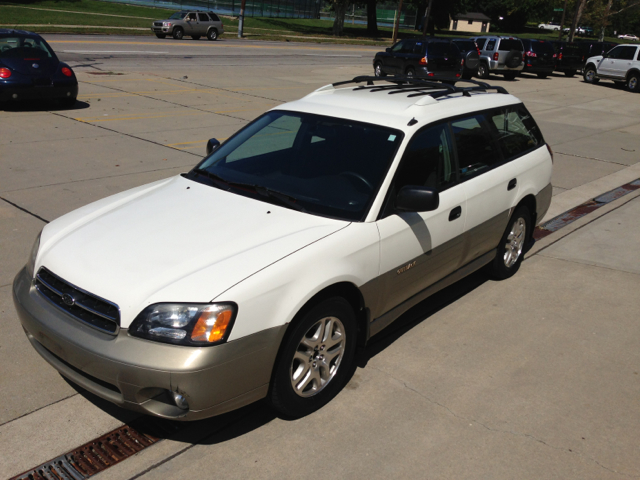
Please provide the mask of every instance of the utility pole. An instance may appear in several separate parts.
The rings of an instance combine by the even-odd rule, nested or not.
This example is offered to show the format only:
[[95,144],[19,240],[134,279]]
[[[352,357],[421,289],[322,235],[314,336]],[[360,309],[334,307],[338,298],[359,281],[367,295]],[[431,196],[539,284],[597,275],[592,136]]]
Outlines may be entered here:
[[392,44],[395,44],[397,40],[398,35],[399,25],[403,0],[399,1],[398,11],[394,24],[393,34],[392,39]]
[[426,33],[427,29],[433,0],[429,0],[429,1],[423,22],[423,36],[426,36]]
[[559,40],[559,41],[563,41],[562,40],[563,31],[565,16],[567,5],[567,1],[569,0],[565,0],[563,9],[562,18],[560,23]]
[[243,32],[244,14],[246,2],[246,0],[242,0],[241,5],[238,28],[238,38],[243,38]]

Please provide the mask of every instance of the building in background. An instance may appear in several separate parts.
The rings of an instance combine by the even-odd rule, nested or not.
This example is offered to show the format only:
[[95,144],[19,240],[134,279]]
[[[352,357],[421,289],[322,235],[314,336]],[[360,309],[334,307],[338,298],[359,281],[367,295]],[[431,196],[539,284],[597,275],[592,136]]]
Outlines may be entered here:
[[450,31],[474,32],[481,33],[489,32],[490,28],[490,18],[483,13],[473,12],[454,15],[450,22]]

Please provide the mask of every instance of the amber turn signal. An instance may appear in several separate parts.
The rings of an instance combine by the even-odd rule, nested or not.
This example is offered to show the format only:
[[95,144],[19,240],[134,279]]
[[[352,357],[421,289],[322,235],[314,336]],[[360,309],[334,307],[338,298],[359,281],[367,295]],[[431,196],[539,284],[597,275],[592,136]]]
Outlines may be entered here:
[[194,341],[204,342],[205,341],[211,343],[219,341],[223,338],[231,320],[233,312],[229,309],[226,309],[221,311],[206,311],[202,313],[195,326],[191,334],[191,340]]

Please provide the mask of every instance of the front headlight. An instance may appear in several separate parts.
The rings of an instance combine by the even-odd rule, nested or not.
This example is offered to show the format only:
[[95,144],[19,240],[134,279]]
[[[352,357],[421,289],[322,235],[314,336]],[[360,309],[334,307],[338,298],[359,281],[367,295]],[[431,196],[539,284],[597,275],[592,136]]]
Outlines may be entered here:
[[146,308],[138,315],[129,328],[130,335],[151,340],[168,343],[193,346],[208,346],[222,343],[228,338],[237,310],[236,305],[231,303],[197,304],[170,304],[155,304]]
[[163,26],[165,27],[169,27],[173,24],[170,22],[163,22]]
[[39,249],[40,243],[41,231],[36,238],[33,245],[27,261],[26,268],[28,274],[30,278],[34,278],[34,271],[35,263]]

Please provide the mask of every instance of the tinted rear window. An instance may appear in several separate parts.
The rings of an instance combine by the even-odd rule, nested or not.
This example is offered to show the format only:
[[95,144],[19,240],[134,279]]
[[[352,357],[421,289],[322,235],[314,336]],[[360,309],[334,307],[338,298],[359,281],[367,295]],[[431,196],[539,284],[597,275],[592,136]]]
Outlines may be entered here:
[[531,48],[533,52],[538,53],[551,53],[551,54],[555,53],[555,51],[551,43],[545,42],[531,42]]
[[500,52],[501,51],[507,51],[514,50],[523,51],[523,49],[522,42],[519,40],[515,40],[507,39],[505,40],[501,40],[499,47]]

